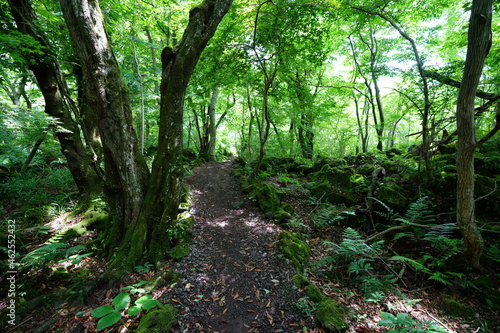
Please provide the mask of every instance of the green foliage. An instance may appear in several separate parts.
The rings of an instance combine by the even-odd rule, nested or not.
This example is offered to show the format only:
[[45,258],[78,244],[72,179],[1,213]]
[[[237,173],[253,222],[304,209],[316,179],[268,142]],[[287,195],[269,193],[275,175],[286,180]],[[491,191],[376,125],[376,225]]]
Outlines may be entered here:
[[69,261],[73,264],[78,264],[85,258],[93,253],[80,253],[87,248],[83,245],[79,245],[68,248],[65,243],[56,242],[46,244],[24,255],[20,261],[21,265],[21,269],[26,270],[31,268],[38,269],[46,265],[51,262],[59,261],[60,262]]
[[139,293],[145,290],[136,288],[148,282],[146,281],[142,281],[138,283],[124,288],[122,289],[127,291],[123,291],[112,299],[112,305],[104,305],[92,310],[91,315],[97,318],[100,318],[97,324],[97,331],[113,325],[119,322],[124,314],[123,310],[127,309],[127,315],[134,316],[138,314],[143,310],[149,310],[161,305],[157,300],[153,300],[151,295],[144,295],[135,300],[135,305],[131,306],[131,294]]
[[150,267],[153,267],[154,265],[148,262],[145,263],[145,264],[141,266],[142,265],[136,266],[135,265],[134,270],[139,273],[148,273],[150,269]]
[[333,269],[342,271],[343,268],[348,276],[354,276],[359,283],[359,287],[367,299],[373,301],[378,301],[385,297],[385,291],[391,287],[394,282],[394,276],[390,274],[382,276],[377,276],[373,274],[374,270],[373,264],[382,259],[383,252],[383,241],[379,241],[372,244],[367,244],[356,230],[347,227],[344,231],[342,240],[340,244],[329,242],[324,242],[329,247],[332,254],[325,259],[318,261],[318,265],[328,265]]
[[316,305],[309,300],[308,297],[304,297],[295,302],[294,303],[295,307],[302,313],[306,316],[308,317],[312,317],[314,312],[316,311]]
[[378,325],[392,328],[387,331],[387,333],[425,333],[429,332],[436,333],[443,333],[448,332],[436,323],[428,321],[421,321],[413,318],[406,313],[398,313],[395,317],[392,313],[381,312],[382,320],[378,322]]

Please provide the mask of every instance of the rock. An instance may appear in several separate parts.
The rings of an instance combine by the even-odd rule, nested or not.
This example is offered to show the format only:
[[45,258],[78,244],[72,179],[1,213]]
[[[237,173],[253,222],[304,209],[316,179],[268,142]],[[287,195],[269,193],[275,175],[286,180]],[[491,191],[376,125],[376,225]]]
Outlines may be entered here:
[[158,333],[169,332],[177,323],[176,317],[177,311],[172,305],[166,304],[149,312],[141,318],[141,320],[135,333]]
[[474,309],[468,306],[462,304],[454,300],[449,298],[444,298],[442,304],[443,310],[448,314],[452,316],[466,318],[470,318],[475,316],[476,312]]
[[313,302],[321,302],[325,297],[317,286],[313,284],[310,284],[307,286],[307,290],[306,290],[308,298]]
[[310,283],[310,281],[303,275],[299,273],[292,276],[292,283],[298,288],[302,288],[309,285]]
[[280,235],[277,245],[284,257],[290,260],[292,264],[299,273],[303,273],[304,267],[308,264],[310,256],[310,249],[308,245],[302,240],[300,236],[295,236],[287,231],[283,231]]
[[345,320],[345,312],[343,308],[334,300],[330,298],[324,298],[319,304],[315,313],[315,319],[320,326],[328,333],[338,333],[347,331],[348,326]]

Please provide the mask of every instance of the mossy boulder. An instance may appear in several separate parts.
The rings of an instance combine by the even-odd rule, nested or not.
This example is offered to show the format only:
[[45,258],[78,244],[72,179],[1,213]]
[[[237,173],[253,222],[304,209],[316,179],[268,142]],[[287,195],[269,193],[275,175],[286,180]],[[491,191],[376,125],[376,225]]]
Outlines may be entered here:
[[65,241],[70,239],[79,237],[87,233],[91,227],[94,229],[102,229],[102,226],[104,226],[108,219],[108,214],[98,211],[90,210],[85,213],[81,221],[75,225],[57,234],[50,239],[54,241],[58,241],[62,240]]
[[177,311],[172,305],[166,304],[149,312],[141,318],[140,322],[137,329],[136,328],[136,333],[158,333],[169,332],[177,323],[176,317]]
[[377,189],[375,193],[375,197],[385,204],[392,208],[397,209],[401,209],[406,207],[408,203],[408,199],[403,188],[402,188],[396,184],[392,183],[384,183]]
[[178,245],[169,250],[168,253],[169,257],[176,260],[179,260],[188,255],[190,250],[189,244],[182,244]]
[[317,286],[313,284],[309,284],[307,287],[306,292],[308,297],[312,302],[316,302],[317,303],[322,301],[325,297]]
[[281,206],[281,201],[278,194],[278,191],[275,186],[265,183],[253,183],[250,188],[249,198],[257,201],[260,209],[265,213],[270,212],[274,214]]
[[493,309],[500,310],[500,290],[497,290],[495,284],[490,277],[486,276],[481,276],[474,281],[475,286],[479,292],[482,300],[487,304],[493,308]]
[[444,298],[442,304],[443,309],[446,314],[456,317],[469,318],[470,318],[475,316],[476,312],[474,309],[468,306],[462,304],[454,300],[449,298]]
[[329,298],[324,298],[319,304],[315,312],[315,319],[319,326],[320,326],[328,333],[338,333],[347,331],[348,325],[345,319],[346,314],[344,309],[334,300]]
[[277,245],[284,257],[290,260],[295,269],[300,273],[304,273],[304,267],[308,264],[310,256],[310,250],[309,246],[305,242],[300,235],[294,235],[287,231],[283,231],[280,235]]
[[334,186],[344,189],[351,189],[352,187],[350,178],[352,174],[350,171],[345,170],[338,168],[332,167],[327,164],[322,167],[318,172],[313,173],[308,176],[308,179],[315,181],[327,181]]
[[293,275],[291,280],[292,280],[293,285],[297,287],[298,288],[302,288],[308,286],[310,283],[309,279],[303,275],[299,273],[294,275]]

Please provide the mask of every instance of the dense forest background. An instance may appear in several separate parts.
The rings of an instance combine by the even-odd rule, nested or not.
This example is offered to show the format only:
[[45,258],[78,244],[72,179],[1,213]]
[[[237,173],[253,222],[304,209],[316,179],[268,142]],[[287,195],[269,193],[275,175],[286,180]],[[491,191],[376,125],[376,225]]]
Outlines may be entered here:
[[[244,188],[267,216],[294,232],[315,236],[329,234],[325,240],[347,246],[348,242],[371,242],[386,237],[392,241],[393,261],[415,271],[422,279],[453,288],[469,288],[489,311],[498,311],[500,296],[495,283],[499,278],[500,247],[498,242],[500,207],[500,139],[497,132],[500,128],[500,63],[498,1],[401,0],[397,1],[236,1],[224,0],[186,1],[181,0],[57,2],[18,0],[0,1],[0,156],[2,241],[1,247],[20,271],[31,272],[71,255],[79,262],[93,251],[110,260],[108,273],[116,277],[147,262],[158,263],[183,239],[177,218],[179,204],[187,200],[182,178],[195,165],[234,157]],[[373,242],[366,249],[354,254],[348,274],[373,277],[368,258],[380,250]],[[63,215],[68,220],[80,216],[81,224],[57,238],[48,222]],[[387,286],[382,278],[369,283],[364,280],[366,298],[380,301]],[[16,221],[17,257],[9,257],[9,226]],[[68,240],[87,234],[93,225],[92,245],[73,244]],[[328,249],[339,254],[339,244]],[[41,244],[50,248],[36,252]]]

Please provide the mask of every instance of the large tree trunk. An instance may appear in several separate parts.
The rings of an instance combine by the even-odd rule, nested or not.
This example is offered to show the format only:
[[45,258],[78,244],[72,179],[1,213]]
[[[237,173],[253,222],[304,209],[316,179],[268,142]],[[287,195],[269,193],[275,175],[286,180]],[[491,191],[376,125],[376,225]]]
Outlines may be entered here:
[[102,180],[93,167],[93,162],[88,156],[80,137],[80,131],[78,125],[73,119],[68,109],[65,104],[61,90],[61,84],[58,80],[63,78],[58,71],[57,64],[53,63],[54,56],[50,54],[50,47],[45,43],[45,38],[36,26],[37,18],[28,0],[9,0],[12,13],[20,32],[31,36],[40,43],[44,50],[45,54],[41,56],[35,57],[30,53],[26,55],[29,68],[34,74],[45,101],[45,112],[59,121],[59,126],[63,127],[65,131],[56,131],[56,136],[60,143],[62,152],[66,159],[70,171],[84,201],[88,201],[91,197],[102,194]]
[[141,206],[145,196],[149,173],[146,163],[141,153],[135,131],[133,127],[132,116],[128,90],[121,76],[117,62],[111,49],[101,12],[97,0],[77,0],[73,1],[61,0],[61,4],[66,23],[77,50],[83,72],[84,87],[86,99],[95,114],[103,146],[106,180],[105,189],[113,220],[112,228],[108,230],[108,244],[110,252],[124,239],[125,231],[138,221]]
[[475,221],[474,186],[474,153],[476,146],[476,139],[474,115],[475,98],[480,78],[491,41],[492,4],[493,0],[473,0],[468,36],[468,46],[462,83],[459,93],[457,107],[457,128],[458,136],[457,159],[457,220],[458,226],[464,238],[464,246],[463,255],[465,260],[475,268],[480,268],[480,258],[483,248],[483,240]]
[[124,243],[126,249],[130,248],[127,260],[129,268],[141,259],[143,251],[147,249],[149,257],[155,262],[163,257],[165,249],[166,231],[178,214],[178,207],[181,191],[181,179],[183,175],[183,169],[181,157],[183,142],[183,109],[185,93],[188,83],[203,50],[210,39],[214,34],[218,25],[230,7],[232,0],[205,0],[201,5],[194,8],[190,11],[189,23],[180,42],[175,49],[168,47],[162,51],[162,80],[160,90],[161,96],[159,134],[159,149],[153,163],[151,176],[141,218],[148,221],[146,234],[149,241],[148,247],[135,241],[138,235],[142,235],[144,231],[144,226],[137,226],[136,230],[130,228],[127,232],[127,239],[131,240],[130,247]]

